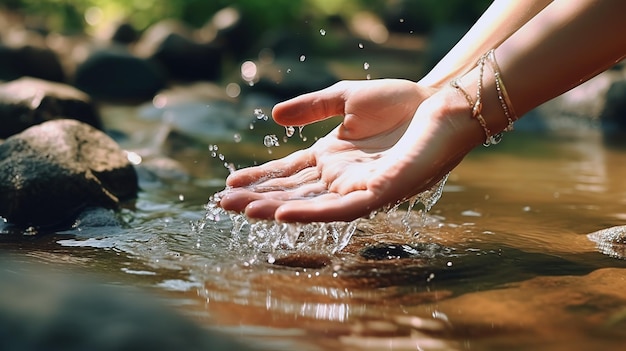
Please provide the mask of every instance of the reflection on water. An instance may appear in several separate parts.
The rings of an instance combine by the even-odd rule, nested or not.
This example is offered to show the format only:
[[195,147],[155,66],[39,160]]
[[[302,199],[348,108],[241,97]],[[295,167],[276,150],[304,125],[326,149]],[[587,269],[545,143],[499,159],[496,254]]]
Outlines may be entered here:
[[[71,230],[26,242],[3,237],[2,248],[25,252],[36,260],[90,267],[111,273],[112,280],[154,289],[197,320],[272,350],[378,350],[521,349],[619,349],[626,339],[623,326],[626,321],[626,261],[603,255],[585,234],[624,224],[626,195],[626,153],[605,147],[598,136],[591,132],[580,135],[528,135],[512,133],[496,148],[475,151],[449,177],[440,200],[428,213],[402,208],[388,215],[379,215],[352,223],[315,229],[308,234],[303,228],[288,228],[260,222],[250,232],[250,224],[213,212],[211,221],[205,221],[207,197],[223,188],[223,161],[215,159],[212,179],[183,179],[142,193],[133,209],[117,214],[106,211],[84,218]],[[250,147],[243,139],[223,146],[218,150],[230,160],[244,158]],[[190,158],[207,159],[206,150],[199,150]],[[619,244],[620,236],[602,236]]]

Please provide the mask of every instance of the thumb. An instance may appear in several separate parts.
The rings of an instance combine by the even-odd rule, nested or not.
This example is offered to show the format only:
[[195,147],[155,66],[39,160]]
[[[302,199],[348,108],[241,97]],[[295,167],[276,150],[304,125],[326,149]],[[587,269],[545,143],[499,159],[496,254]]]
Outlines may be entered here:
[[272,111],[272,118],[279,124],[285,126],[300,126],[305,125],[339,115],[344,115],[345,103],[345,85],[340,82],[321,90],[301,95],[275,105]]

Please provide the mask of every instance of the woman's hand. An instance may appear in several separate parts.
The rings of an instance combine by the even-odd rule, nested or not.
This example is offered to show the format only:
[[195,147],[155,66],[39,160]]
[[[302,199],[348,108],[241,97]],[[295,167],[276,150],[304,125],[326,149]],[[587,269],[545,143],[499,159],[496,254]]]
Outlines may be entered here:
[[449,172],[473,147],[481,142],[482,130],[476,121],[471,120],[466,101],[453,90],[445,89],[431,97],[433,91],[406,80],[377,80],[373,81],[344,81],[320,91],[303,95],[277,105],[273,111],[273,117],[279,124],[295,126],[304,125],[336,115],[344,115],[344,122],[309,148],[259,166],[238,170],[227,178],[227,189],[218,195],[220,206],[225,209],[245,213],[248,217],[289,222],[311,222],[350,221],[366,215],[386,205],[397,203],[429,188]]

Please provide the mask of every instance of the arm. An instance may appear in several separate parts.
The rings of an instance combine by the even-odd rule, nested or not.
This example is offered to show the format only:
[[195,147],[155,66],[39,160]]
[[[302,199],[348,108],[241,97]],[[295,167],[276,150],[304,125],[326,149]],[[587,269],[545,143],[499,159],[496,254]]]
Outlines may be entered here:
[[523,25],[549,4],[552,0],[519,1],[515,0],[495,0],[480,18],[464,36],[432,70],[417,83],[421,85],[439,88],[456,77],[468,71],[476,62],[481,55],[490,49],[498,46]]
[[[543,103],[584,82],[623,59],[626,55],[626,22],[623,17],[626,12],[626,1],[616,0],[555,0],[505,41],[496,49],[495,54],[515,112],[520,116]],[[507,123],[499,104],[494,81],[490,71],[486,71],[484,78],[484,94],[483,115],[493,131],[503,130]],[[476,85],[479,71],[475,68],[462,78],[463,85],[473,97],[476,93]]]

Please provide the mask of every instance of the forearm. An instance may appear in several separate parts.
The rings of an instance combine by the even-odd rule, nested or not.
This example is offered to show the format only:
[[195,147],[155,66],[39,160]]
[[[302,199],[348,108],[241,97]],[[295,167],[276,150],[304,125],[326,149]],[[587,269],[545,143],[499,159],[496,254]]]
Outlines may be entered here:
[[419,85],[439,88],[456,77],[465,73],[475,64],[479,57],[487,51],[499,45],[549,4],[553,0],[537,0],[529,1],[507,0],[495,0],[475,24],[442,60],[425,76],[419,81]]
[[503,43],[495,52],[514,107],[518,113],[522,114],[578,85],[623,59],[626,54],[626,0],[556,0]]
[[[495,51],[495,57],[500,70],[500,76],[505,84],[510,100],[510,107],[519,117],[542,103],[555,97],[587,80],[623,59],[626,54],[626,22],[622,16],[626,11],[626,1],[618,0],[555,0],[536,16],[499,46]],[[508,124],[499,95],[490,61],[480,76],[480,67],[474,67],[459,80],[459,85],[475,100],[478,95],[478,84],[482,76],[481,100],[481,111],[491,135],[504,130]],[[477,140],[486,136],[476,121],[472,121]]]

